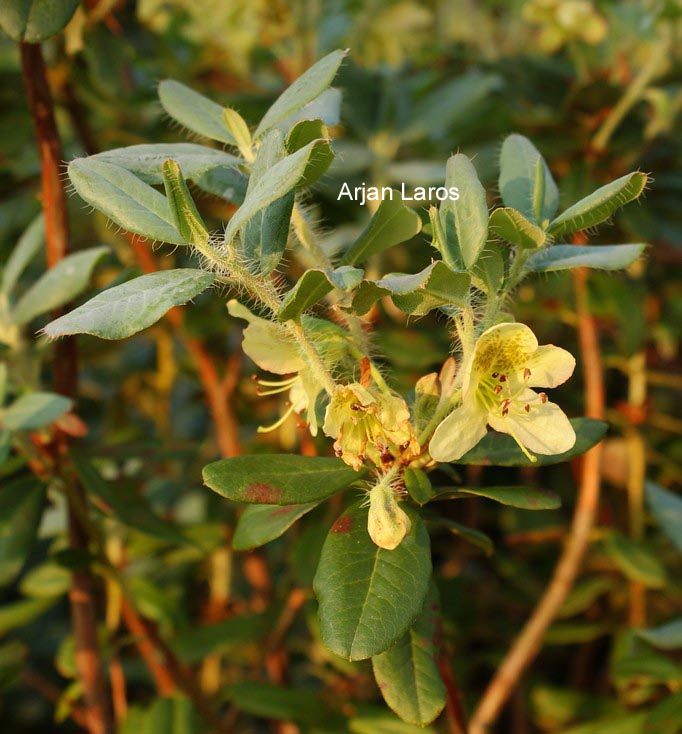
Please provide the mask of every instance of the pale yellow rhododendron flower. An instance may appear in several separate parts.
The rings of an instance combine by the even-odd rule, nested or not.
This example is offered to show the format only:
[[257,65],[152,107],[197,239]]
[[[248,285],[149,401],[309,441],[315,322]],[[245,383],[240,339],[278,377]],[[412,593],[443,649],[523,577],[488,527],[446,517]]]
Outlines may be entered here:
[[270,395],[288,391],[290,406],[281,419],[271,426],[261,430],[271,430],[281,425],[292,412],[299,414],[306,412],[310,432],[315,437],[318,429],[315,407],[316,400],[323,387],[309,368],[283,326],[255,315],[236,300],[231,300],[228,304],[228,312],[234,317],[243,319],[249,322],[243,334],[243,351],[262,369],[279,375],[296,374],[289,379],[278,381],[259,380],[262,395]]
[[417,454],[419,449],[410,420],[409,408],[401,397],[366,387],[358,383],[347,385],[338,385],[326,410],[323,428],[325,434],[336,439],[334,446],[336,455],[358,471],[367,458],[379,467],[408,451]]
[[486,434],[486,425],[496,430],[511,435],[531,461],[537,461],[533,454],[553,455],[562,453],[573,447],[576,437],[568,418],[556,404],[549,402],[545,393],[536,393],[532,387],[557,387],[572,375],[576,361],[569,352],[553,345],[539,346],[535,336],[529,327],[518,323],[503,323],[490,328],[481,335],[465,368],[462,387],[462,403],[437,426],[428,449],[433,459],[442,462],[457,460],[479,443]]

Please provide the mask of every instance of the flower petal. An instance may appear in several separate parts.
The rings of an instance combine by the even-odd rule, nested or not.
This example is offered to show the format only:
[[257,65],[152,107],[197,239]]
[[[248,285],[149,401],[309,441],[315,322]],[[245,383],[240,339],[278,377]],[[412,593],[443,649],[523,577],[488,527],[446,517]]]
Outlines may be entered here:
[[529,412],[521,412],[511,411],[504,417],[491,413],[488,418],[489,425],[494,429],[511,435],[531,452],[544,455],[554,455],[563,453],[572,448],[576,440],[575,432],[567,417],[558,405],[548,402],[543,404],[533,403]]
[[249,322],[249,326],[244,330],[242,349],[260,368],[275,374],[287,374],[300,371],[306,364],[300,355],[296,346],[290,339],[284,328],[279,324],[274,323],[255,315],[247,308],[233,298],[227,305],[229,313],[234,317],[243,319]]
[[530,369],[531,373],[527,383],[529,387],[544,387],[553,388],[565,382],[572,374],[577,362],[571,353],[564,349],[553,345],[543,345],[538,348],[528,361],[526,366]]
[[531,329],[523,323],[505,322],[494,326],[486,330],[479,338],[475,347],[472,362],[466,366],[466,371],[463,384],[463,393],[466,398],[469,389],[471,380],[475,380],[477,376],[494,370],[504,374],[513,373],[523,368],[528,359],[538,348],[538,342]]
[[429,444],[429,452],[434,460],[442,462],[457,460],[479,443],[486,434],[486,413],[482,411],[475,400],[466,401],[443,420],[437,428]]

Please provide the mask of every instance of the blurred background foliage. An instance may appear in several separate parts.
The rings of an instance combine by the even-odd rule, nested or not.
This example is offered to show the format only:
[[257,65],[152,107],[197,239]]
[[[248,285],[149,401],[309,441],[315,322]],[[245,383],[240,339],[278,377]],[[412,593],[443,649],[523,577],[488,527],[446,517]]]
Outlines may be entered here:
[[[645,200],[623,210],[601,234],[605,241],[648,242],[648,257],[625,274],[589,275],[589,296],[601,335],[610,431],[603,452],[603,500],[582,576],[500,722],[498,732],[624,733],[671,734],[682,731],[682,510],[674,490],[682,478],[681,361],[682,265],[682,3],[678,1],[508,0],[368,0],[236,0],[219,4],[208,0],[90,0],[80,5],[64,30],[44,45],[66,159],[123,145],[187,139],[166,118],[157,102],[156,82],[173,77],[256,121],[282,89],[322,55],[340,46],[352,52],[334,85],[343,91],[341,122],[334,130],[337,160],[307,201],[331,252],[359,232],[369,216],[358,204],[336,201],[340,185],[440,184],[448,155],[458,150],[472,157],[482,180],[492,192],[501,140],[512,131],[529,136],[545,156],[559,184],[562,202],[573,201],[636,167],[653,175]],[[399,734],[420,730],[399,722],[382,704],[368,665],[337,660],[320,645],[310,587],[319,548],[338,504],[316,509],[284,537],[253,553],[234,553],[229,545],[237,514],[233,506],[200,486],[200,468],[220,454],[281,450],[327,453],[325,439],[312,440],[291,421],[264,437],[255,428],[277,416],[281,401],[256,398],[252,364],[240,355],[241,325],[226,316],[221,299],[203,297],[177,321],[167,320],[121,344],[80,338],[81,382],[77,413],[88,431],[81,441],[88,466],[100,470],[85,483],[101,520],[108,559],[126,576],[135,604],[210,699],[230,706],[236,732]],[[467,709],[471,708],[548,580],[566,534],[575,495],[576,465],[538,469],[469,469],[467,482],[532,482],[561,494],[564,509],[531,514],[474,499],[456,505],[455,518],[488,534],[496,546],[492,556],[448,532],[433,535],[434,561],[444,615],[443,635]],[[79,698],[67,602],[68,569],[83,560],[68,556],[64,503],[50,491],[35,542],[28,531],[19,565],[3,575],[0,593],[0,718],[5,732],[80,731],[70,716]],[[148,672],[134,626],[121,608],[115,579],[99,575],[102,645],[110,678],[124,677],[126,694],[117,709],[121,732],[199,732],[205,728],[189,700]],[[40,164],[22,84],[17,45],[4,36],[0,40],[0,263],[4,263],[39,210]],[[444,358],[450,339],[434,316],[414,322],[387,304],[374,311],[377,353],[395,368],[393,384],[404,389]],[[137,270],[183,266],[184,253],[140,243],[113,228],[71,196],[73,250],[105,243],[112,249],[96,270],[92,292]],[[554,342],[577,352],[571,276],[553,273],[520,288],[517,317],[533,326],[541,343]],[[229,406],[227,439],[219,441],[191,342],[200,340],[213,364],[226,375],[221,388]],[[49,345],[31,336],[44,320],[26,332],[21,366],[26,389],[49,388]],[[422,238],[383,254],[375,272],[415,271],[429,262],[430,251]],[[234,207],[204,193],[197,202],[214,227],[229,218]],[[31,526],[31,508],[3,504],[0,492],[0,528],[19,522]],[[579,372],[561,394],[571,416],[584,411]],[[12,453],[0,467],[0,483],[22,475],[24,459]],[[45,268],[37,257],[19,283],[25,289]],[[443,719],[428,731],[448,731]]]

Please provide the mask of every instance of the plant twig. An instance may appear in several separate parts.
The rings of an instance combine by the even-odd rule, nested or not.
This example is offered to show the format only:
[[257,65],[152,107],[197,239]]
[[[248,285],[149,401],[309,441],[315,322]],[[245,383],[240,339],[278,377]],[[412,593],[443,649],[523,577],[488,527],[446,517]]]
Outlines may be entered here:
[[449,734],[467,734],[467,727],[466,718],[458,686],[447,655],[441,655],[439,662],[439,669],[446,691],[446,703],[445,710],[447,718]]
[[[226,374],[221,379],[214,361],[201,341],[184,333],[184,316],[181,307],[175,307],[166,313],[166,317],[173,327],[181,333],[187,350],[195,362],[215,429],[219,451],[223,457],[233,457],[239,455],[241,451],[238,425],[231,404],[231,398],[236,388],[237,381],[236,376],[240,363],[235,360],[229,360]],[[126,232],[126,237],[129,241],[144,273],[154,272],[159,269],[149,247],[136,235]]]
[[[67,255],[69,247],[69,227],[64,188],[60,175],[62,156],[61,144],[54,117],[54,109],[41,47],[37,44],[20,43],[23,81],[36,134],[41,165],[42,203],[45,221],[47,267],[54,267]],[[113,722],[104,678],[97,634],[97,621],[93,577],[88,567],[73,571],[69,596],[75,643],[75,659],[84,693],[86,723],[90,734],[113,734]],[[56,344],[53,365],[55,390],[68,397],[75,397],[77,385],[77,358],[75,340],[65,339]],[[68,514],[70,544],[74,549],[85,550],[88,546],[87,533],[74,509],[71,505]],[[66,449],[66,435],[58,437],[57,455]],[[84,489],[76,482],[72,491],[85,501]]]
[[191,670],[177,658],[175,654],[159,634],[154,624],[140,615],[129,600],[123,595],[121,602],[121,616],[132,633],[137,637],[141,652],[143,641],[145,651],[142,655],[158,683],[160,674],[164,676],[164,695],[168,695],[177,689],[185,693],[191,700],[199,714],[212,728],[213,734],[223,734],[227,731],[209,700],[205,697]]
[[[550,582],[532,614],[499,667],[483,695],[470,721],[469,734],[487,734],[518,683],[523,673],[539,651],[545,632],[555,618],[574,583],[589,542],[598,507],[600,487],[600,468],[601,446],[598,444],[583,456],[578,499],[568,539]],[[574,277],[579,338],[585,385],[585,412],[588,417],[603,418],[605,401],[603,375],[596,323],[589,311],[587,293],[587,272],[583,269],[575,269]]]
[[[39,693],[42,697],[56,706],[62,699],[62,691],[37,672],[29,668],[25,668],[21,674],[21,681],[27,686]],[[69,707],[69,717],[77,724],[82,727],[87,727],[86,714],[82,707],[74,703]]]

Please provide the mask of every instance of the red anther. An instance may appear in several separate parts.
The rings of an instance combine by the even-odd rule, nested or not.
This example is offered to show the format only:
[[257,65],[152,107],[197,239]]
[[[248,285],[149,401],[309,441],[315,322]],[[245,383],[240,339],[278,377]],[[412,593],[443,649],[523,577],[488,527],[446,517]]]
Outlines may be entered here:
[[507,381],[507,376],[503,374],[499,376],[499,380],[502,384],[503,383]]
[[524,406],[524,410],[528,413],[530,412],[530,406],[527,402]]
[[352,409],[350,410],[359,411],[363,409],[363,408],[360,404],[356,403],[352,403],[350,407]]
[[501,385],[497,385],[496,387],[495,385],[494,392],[497,394],[499,394],[503,389]]
[[251,380],[255,382],[257,382],[258,379],[257,374],[253,373],[250,377]]
[[496,371],[492,373],[492,377],[495,378],[497,378],[499,376],[499,372]]
[[509,411],[508,407],[504,407],[502,410],[502,415],[503,417],[507,416]]
[[539,395],[540,399],[543,404],[547,402],[548,398],[546,394],[547,393],[541,392]]
[[340,458],[342,456],[343,452],[343,450],[339,447],[335,447],[334,450],[335,456]]
[[524,379],[527,380],[529,379],[531,375],[531,371],[530,369],[526,367],[524,370]]

